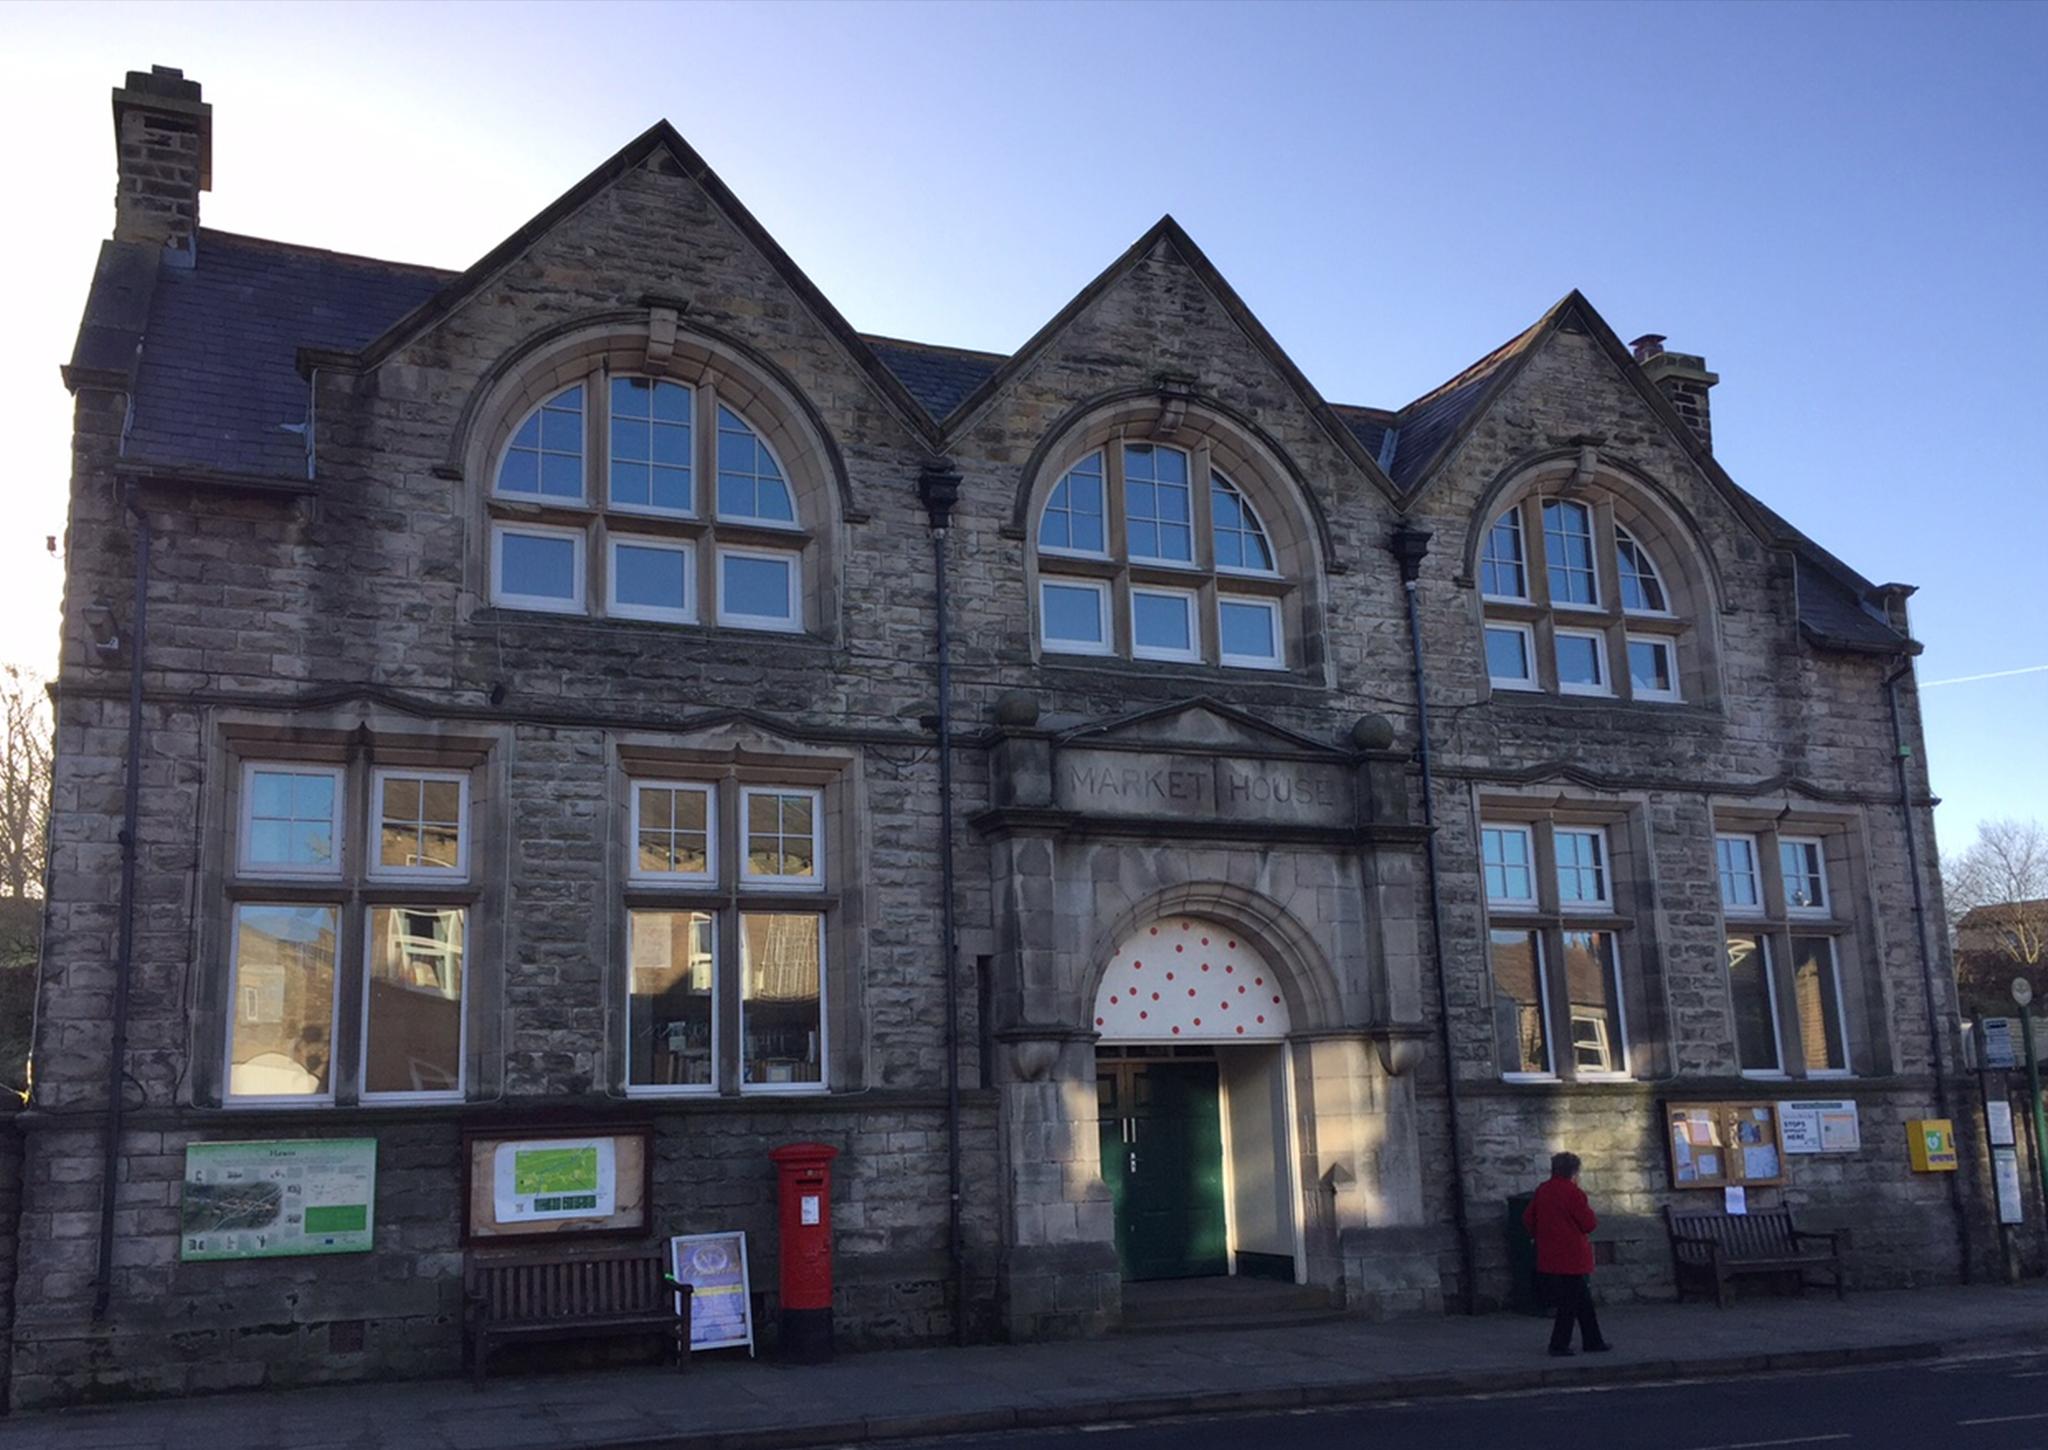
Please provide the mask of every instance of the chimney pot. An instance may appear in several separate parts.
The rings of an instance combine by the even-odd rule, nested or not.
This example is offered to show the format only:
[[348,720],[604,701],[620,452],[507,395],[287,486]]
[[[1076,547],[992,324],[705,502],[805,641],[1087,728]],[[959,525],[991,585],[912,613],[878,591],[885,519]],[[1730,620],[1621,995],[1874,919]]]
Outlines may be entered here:
[[1662,344],[1667,340],[1664,334],[1645,334],[1634,340],[1630,345],[1634,358],[1640,363],[1663,352]]

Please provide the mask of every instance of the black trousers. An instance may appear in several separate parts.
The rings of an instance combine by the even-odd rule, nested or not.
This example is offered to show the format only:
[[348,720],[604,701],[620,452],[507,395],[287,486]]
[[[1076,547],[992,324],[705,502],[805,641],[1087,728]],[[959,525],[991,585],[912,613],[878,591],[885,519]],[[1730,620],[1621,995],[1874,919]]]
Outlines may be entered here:
[[1604,1343],[1590,1291],[1588,1275],[1540,1275],[1545,1280],[1556,1315],[1550,1341],[1551,1351],[1565,1350],[1570,1347],[1574,1321],[1578,1326],[1582,1345],[1590,1349]]

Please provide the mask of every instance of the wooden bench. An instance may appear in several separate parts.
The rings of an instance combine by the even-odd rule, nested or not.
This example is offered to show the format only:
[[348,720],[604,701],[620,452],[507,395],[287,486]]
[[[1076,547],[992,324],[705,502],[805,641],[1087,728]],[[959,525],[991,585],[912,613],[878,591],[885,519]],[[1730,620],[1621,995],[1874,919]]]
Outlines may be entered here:
[[690,1285],[678,1285],[668,1278],[665,1248],[651,1247],[548,1251],[512,1251],[474,1255],[465,1267],[465,1343],[476,1388],[482,1389],[493,1343],[510,1339],[541,1339],[658,1334],[674,1343],[678,1371],[688,1366],[690,1354]]
[[1807,1286],[1806,1273],[1817,1269],[1831,1275],[1837,1298],[1845,1296],[1844,1266],[1837,1234],[1798,1230],[1788,1207],[1761,1209],[1740,1215],[1667,1206],[1666,1214],[1680,1301],[1691,1286],[1711,1290],[1720,1308],[1730,1304],[1730,1281],[1737,1277],[1794,1276],[1802,1293]]

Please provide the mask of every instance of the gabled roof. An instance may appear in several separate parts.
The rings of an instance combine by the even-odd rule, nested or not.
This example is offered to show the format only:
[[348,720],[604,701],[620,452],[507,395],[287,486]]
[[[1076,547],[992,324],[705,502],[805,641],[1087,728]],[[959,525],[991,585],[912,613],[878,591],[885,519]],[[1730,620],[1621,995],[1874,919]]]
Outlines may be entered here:
[[1080,314],[1157,250],[1164,248],[1192,269],[1251,342],[1283,376],[1336,445],[1354,460],[1364,474],[1391,496],[1396,489],[1354,430],[1331,407],[1171,214],[1164,216],[1042,326],[1017,352],[1006,359],[940,422],[946,437],[952,438],[1011,381],[1029,367]]
[[689,179],[704,190],[721,213],[762,256],[916,435],[933,444],[938,440],[926,410],[704,160],[664,118],[643,132],[483,257],[361,347],[354,364],[372,369],[386,356],[445,317],[511,265],[558,224],[657,153],[665,152]]
[[961,349],[864,334],[863,338],[935,422],[947,416],[1007,360],[1003,354]]

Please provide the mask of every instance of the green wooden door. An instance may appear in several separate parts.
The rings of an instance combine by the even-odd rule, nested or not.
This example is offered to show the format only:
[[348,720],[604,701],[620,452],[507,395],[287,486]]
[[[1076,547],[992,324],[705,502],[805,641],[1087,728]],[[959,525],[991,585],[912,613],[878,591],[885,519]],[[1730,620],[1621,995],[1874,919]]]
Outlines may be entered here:
[[1217,1067],[1212,1062],[1147,1060],[1103,1063],[1099,1073],[1100,1131],[1103,1172],[1115,1206],[1116,1244],[1124,1278],[1138,1280],[1222,1275],[1228,1271]]

